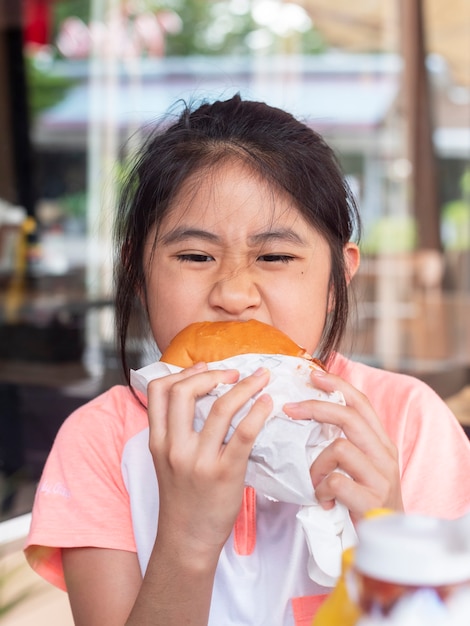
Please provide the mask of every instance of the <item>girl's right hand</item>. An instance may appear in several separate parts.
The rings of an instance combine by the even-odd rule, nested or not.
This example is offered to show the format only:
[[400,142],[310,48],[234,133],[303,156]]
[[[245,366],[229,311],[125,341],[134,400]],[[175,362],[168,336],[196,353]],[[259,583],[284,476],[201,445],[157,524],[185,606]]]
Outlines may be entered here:
[[[66,549],[62,552],[68,590],[76,626],[139,626],[150,623],[159,625],[191,623],[200,626],[207,626],[214,578],[220,552],[231,531],[241,505],[247,462],[255,439],[272,409],[272,399],[265,394],[258,398],[227,444],[223,442],[234,414],[252,396],[262,390],[270,376],[265,369],[237,383],[239,376],[237,371],[208,371],[205,364],[150,382],[148,389],[148,412],[150,427],[150,447],[158,477],[160,508],[156,541],[142,580],[137,554],[128,551],[91,548]],[[203,429],[199,434],[193,428],[195,401],[220,383],[237,384],[214,403]]]
[[[239,373],[235,370],[208,370],[206,364],[198,364],[183,371],[154,380],[148,386],[148,412],[150,427],[150,447],[158,478],[160,502],[158,529],[158,539],[200,559],[208,559],[213,565],[217,562],[220,552],[232,529],[241,505],[248,459],[255,440],[272,408],[272,399],[266,394],[260,395],[246,416],[236,428],[228,443],[224,443],[233,416],[250,398],[265,387],[269,378],[269,372],[263,368],[239,382]],[[214,402],[203,428],[199,433],[194,430],[193,423],[196,400],[216,387],[218,383],[237,384]]]

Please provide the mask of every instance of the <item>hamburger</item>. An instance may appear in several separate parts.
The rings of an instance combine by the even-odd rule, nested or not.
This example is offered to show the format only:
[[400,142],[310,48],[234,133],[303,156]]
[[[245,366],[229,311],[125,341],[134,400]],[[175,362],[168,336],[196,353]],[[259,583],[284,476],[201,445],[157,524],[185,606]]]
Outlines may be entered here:
[[278,354],[303,358],[324,369],[320,361],[314,358],[281,331],[267,324],[253,319],[246,321],[195,322],[186,327],[175,336],[161,356],[161,361],[183,368],[189,367],[194,364],[201,361],[209,362],[218,361],[244,354]]
[[[320,363],[282,332],[262,322],[250,321],[200,322],[191,324],[176,335],[158,361],[131,372],[131,383],[136,391],[146,394],[148,384],[151,380],[173,374],[200,361],[207,361],[209,369],[238,369],[241,380],[250,375],[260,366],[268,368],[270,373],[269,381],[260,393],[269,393],[273,403],[272,409],[254,443],[248,462],[245,483],[270,499],[309,507],[316,500],[310,476],[310,467],[317,455],[337,437],[343,436],[340,428],[335,425],[318,422],[313,419],[293,420],[283,410],[285,403],[318,400],[345,405],[344,397],[340,391],[325,392],[312,384],[311,374],[314,369],[325,369]],[[200,433],[215,401],[230,390],[234,385],[218,384],[206,394],[195,398],[193,428]],[[240,422],[248,413],[259,394],[254,394],[233,416],[224,439],[227,443]]]

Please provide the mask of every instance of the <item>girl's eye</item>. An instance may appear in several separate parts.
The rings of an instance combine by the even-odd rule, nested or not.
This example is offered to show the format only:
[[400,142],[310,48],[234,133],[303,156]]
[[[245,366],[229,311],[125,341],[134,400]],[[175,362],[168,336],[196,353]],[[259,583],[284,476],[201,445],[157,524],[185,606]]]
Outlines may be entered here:
[[259,257],[259,260],[270,263],[288,263],[294,260],[294,257],[292,256],[280,254],[266,254]]
[[177,259],[182,262],[187,262],[204,263],[213,260],[211,256],[203,254],[189,253],[184,254],[177,255]]

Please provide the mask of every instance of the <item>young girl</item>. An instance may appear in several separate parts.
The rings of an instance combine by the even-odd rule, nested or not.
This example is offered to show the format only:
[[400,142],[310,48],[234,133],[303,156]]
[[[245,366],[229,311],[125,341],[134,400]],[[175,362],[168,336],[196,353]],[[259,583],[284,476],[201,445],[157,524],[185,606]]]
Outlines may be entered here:
[[[163,351],[177,332],[192,322],[255,319],[277,327],[326,363],[329,373],[313,374],[315,388],[342,391],[347,406],[312,400],[286,405],[284,411],[292,419],[310,419],[339,426],[346,435],[323,450],[309,470],[317,499],[326,510],[341,502],[355,521],[371,508],[384,507],[454,519],[470,510],[470,445],[457,421],[434,392],[419,380],[355,363],[336,352],[345,327],[348,310],[347,286],[359,266],[359,250],[351,240],[359,225],[355,205],[330,149],[315,132],[282,110],[236,97],[183,112],[178,120],[150,138],[131,177],[118,214],[117,236],[116,309],[118,335],[126,374],[126,340],[130,322],[140,309],[144,311],[157,347]],[[243,484],[250,450],[271,409],[271,397],[261,392],[270,377],[264,368],[238,382],[238,371],[211,370],[203,363],[151,382],[146,401],[124,386],[116,386],[73,413],[61,428],[39,483],[26,554],[33,568],[54,584],[67,590],[77,626],[161,625],[274,626],[310,625],[315,610],[329,590],[313,582],[307,574],[307,548],[296,525],[297,505],[251,497]],[[238,383],[216,401],[201,432],[193,430],[194,401],[221,383]],[[253,395],[260,395],[227,444],[223,442],[233,415]]]

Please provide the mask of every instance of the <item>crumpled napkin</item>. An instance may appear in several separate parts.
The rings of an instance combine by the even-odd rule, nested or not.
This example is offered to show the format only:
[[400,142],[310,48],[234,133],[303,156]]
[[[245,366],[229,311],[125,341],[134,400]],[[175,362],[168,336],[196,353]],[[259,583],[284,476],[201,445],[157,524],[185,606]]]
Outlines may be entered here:
[[[309,471],[310,466],[324,448],[337,438],[344,435],[338,427],[309,420],[291,420],[281,409],[285,403],[313,399],[345,404],[344,398],[340,392],[326,393],[313,387],[310,375],[315,366],[306,359],[282,355],[244,354],[208,364],[209,369],[238,369],[241,378],[248,376],[261,366],[270,370],[270,380],[263,390],[273,398],[273,409],[255,442],[249,459],[245,482],[269,499],[301,505],[297,517],[304,531],[310,555],[309,564],[309,575],[317,584],[333,587],[340,573],[342,550],[356,544],[357,537],[347,508],[337,502],[331,510],[324,510],[317,502]],[[148,382],[153,379],[180,371],[180,368],[160,361],[131,372],[131,384],[137,390],[145,394]],[[233,386],[220,384],[212,392],[196,401],[194,429],[200,431],[214,401]],[[227,442],[237,425],[247,413],[257,396],[255,396],[241,408],[234,417],[226,437]]]

